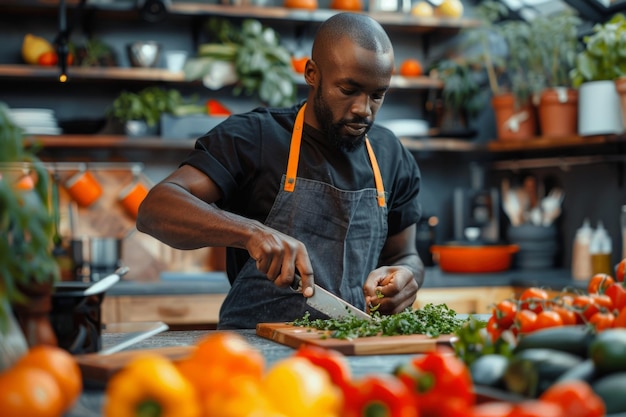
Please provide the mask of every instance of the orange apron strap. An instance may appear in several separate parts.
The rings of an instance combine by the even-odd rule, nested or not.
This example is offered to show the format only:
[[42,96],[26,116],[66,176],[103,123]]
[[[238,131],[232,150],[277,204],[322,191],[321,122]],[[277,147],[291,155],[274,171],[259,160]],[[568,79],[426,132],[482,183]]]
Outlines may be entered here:
[[369,155],[373,170],[375,183],[377,192],[377,196],[378,204],[381,208],[386,206],[386,201],[383,182],[377,160],[370,143],[367,135],[365,139],[367,150]]
[[301,108],[297,114],[292,133],[286,176],[286,181],[283,189],[287,192],[293,192],[295,188],[301,141],[304,122],[304,111],[306,107],[306,102]]

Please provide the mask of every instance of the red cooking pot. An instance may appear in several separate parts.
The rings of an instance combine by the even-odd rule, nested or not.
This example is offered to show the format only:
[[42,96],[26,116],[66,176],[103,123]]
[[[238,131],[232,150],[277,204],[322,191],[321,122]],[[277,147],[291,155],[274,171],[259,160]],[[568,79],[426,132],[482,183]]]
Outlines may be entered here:
[[518,245],[508,244],[482,244],[459,242],[450,242],[445,244],[431,246],[431,251],[434,261],[439,264],[440,269],[445,272],[466,273],[474,273],[497,272],[504,271],[510,269],[512,262],[513,254],[519,250]]

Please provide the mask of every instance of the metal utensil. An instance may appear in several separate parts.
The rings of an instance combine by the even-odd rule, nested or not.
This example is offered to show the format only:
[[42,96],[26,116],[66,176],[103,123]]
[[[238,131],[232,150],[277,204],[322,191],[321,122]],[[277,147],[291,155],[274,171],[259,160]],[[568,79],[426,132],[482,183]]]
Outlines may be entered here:
[[100,293],[105,291],[115,284],[120,280],[121,276],[128,272],[129,268],[124,266],[118,269],[113,273],[107,276],[96,282],[85,290],[83,294],[85,296],[89,296]]
[[[306,299],[307,304],[334,319],[341,319],[351,317],[356,317],[360,319],[372,320],[372,317],[366,313],[350,304],[316,284],[314,285],[314,295]],[[296,275],[291,286],[292,290],[301,293],[302,291],[302,283],[300,275]]]

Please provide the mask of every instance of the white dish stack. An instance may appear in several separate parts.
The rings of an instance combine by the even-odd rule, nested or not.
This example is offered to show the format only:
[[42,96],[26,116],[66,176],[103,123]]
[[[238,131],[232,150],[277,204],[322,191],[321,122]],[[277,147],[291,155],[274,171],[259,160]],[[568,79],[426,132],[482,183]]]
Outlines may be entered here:
[[58,125],[53,109],[33,109],[20,108],[18,109],[10,109],[9,115],[15,124],[24,129],[25,134],[54,135],[58,135],[62,133],[62,129]]

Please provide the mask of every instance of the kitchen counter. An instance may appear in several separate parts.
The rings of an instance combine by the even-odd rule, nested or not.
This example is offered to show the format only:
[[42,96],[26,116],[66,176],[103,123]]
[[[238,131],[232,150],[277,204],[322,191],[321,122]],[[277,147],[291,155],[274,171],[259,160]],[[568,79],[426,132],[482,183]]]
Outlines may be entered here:
[[[539,270],[511,270],[498,273],[480,274],[454,274],[442,272],[438,267],[426,268],[424,288],[440,288],[487,287],[507,286],[520,287],[539,286],[557,290],[567,287],[586,288],[586,282],[572,280],[569,269]],[[179,273],[173,272],[162,272],[160,281],[149,282],[122,280],[106,292],[108,296],[131,295],[173,295],[196,294],[224,294],[228,292],[230,285],[224,272]]]
[[[408,354],[395,354],[391,355],[346,356],[352,372],[353,377],[357,378],[373,372],[380,374],[389,373],[399,364],[407,360],[414,355]],[[137,349],[146,349],[171,346],[185,346],[193,344],[208,333],[207,331],[168,331],[151,337],[134,345],[126,350]],[[266,362],[266,368],[283,358],[290,356],[296,350],[267,339],[257,336],[255,330],[239,330],[238,333],[244,336],[249,343],[263,354]],[[92,387],[85,390],[77,403],[70,412],[66,413],[65,417],[99,417],[104,399],[104,393],[102,388]],[[109,346],[115,344],[122,336],[118,334],[110,334],[104,333],[102,337],[103,346]]]

